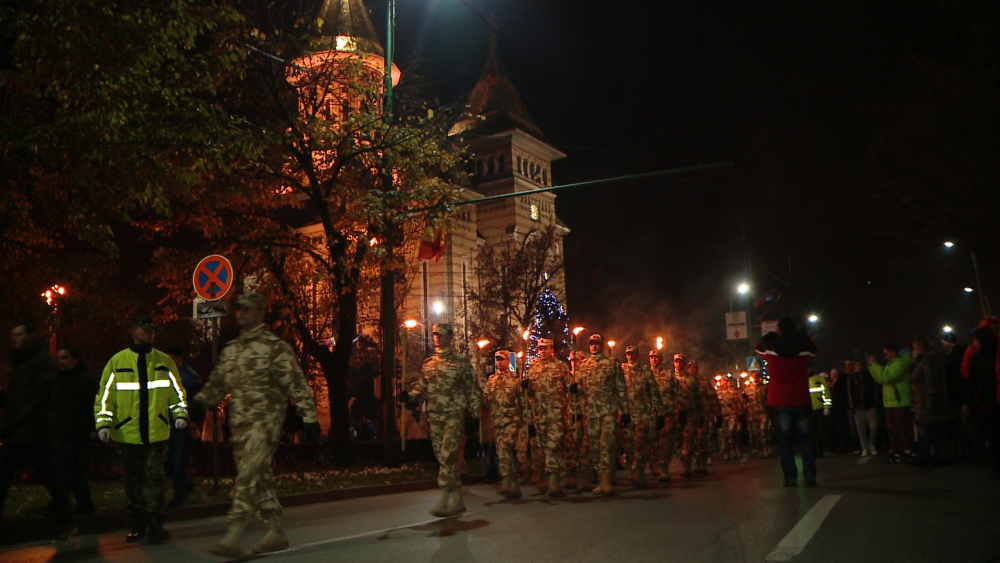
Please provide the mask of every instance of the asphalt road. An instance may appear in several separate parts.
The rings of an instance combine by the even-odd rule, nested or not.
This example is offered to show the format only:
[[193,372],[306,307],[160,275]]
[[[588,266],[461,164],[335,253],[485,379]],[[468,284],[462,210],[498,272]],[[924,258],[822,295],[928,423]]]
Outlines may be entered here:
[[[464,490],[468,512],[457,519],[435,519],[427,512],[437,496],[435,490],[310,505],[286,510],[286,530],[293,547],[286,551],[259,558],[270,563],[301,563],[317,561],[374,562],[602,562],[725,562],[803,561],[814,562],[1000,562],[1000,481],[990,480],[988,465],[969,465],[924,469],[884,464],[880,458],[863,463],[848,455],[818,460],[820,488],[783,488],[777,458],[714,465],[709,476],[635,491],[621,481],[613,498],[599,498],[586,493],[547,501],[526,487],[527,497],[514,501],[501,500],[491,485],[475,485]],[[59,544],[33,543],[0,551],[2,563],[82,562],[89,561],[161,563],[221,562],[206,549],[225,530],[221,517],[169,525],[173,541],[159,546],[127,545],[122,532],[76,538]],[[262,526],[248,533],[247,549],[264,534]]]

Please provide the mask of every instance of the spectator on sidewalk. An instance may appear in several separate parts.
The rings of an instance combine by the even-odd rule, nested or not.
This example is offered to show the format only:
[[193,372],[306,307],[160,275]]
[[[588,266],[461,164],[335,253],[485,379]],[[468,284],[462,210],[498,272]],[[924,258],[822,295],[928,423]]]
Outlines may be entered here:
[[83,361],[80,350],[73,345],[65,345],[57,351],[58,375],[55,388],[55,409],[58,434],[58,467],[64,490],[72,493],[76,501],[75,514],[84,515],[95,513],[87,478],[88,458],[90,443],[96,436],[93,412],[93,399],[98,389],[98,382]]
[[56,462],[53,393],[55,362],[46,351],[46,342],[38,337],[38,331],[32,323],[25,321],[13,326],[10,335],[12,348],[11,357],[13,368],[0,399],[4,414],[0,428],[0,438],[3,444],[0,448],[0,522],[2,518],[9,488],[15,474],[25,462],[29,462],[37,477],[49,492],[57,521],[56,541],[66,540],[76,532],[68,496],[59,477]]
[[872,456],[877,455],[876,445],[879,426],[878,401],[878,389],[877,384],[861,360],[854,360],[852,372],[848,380],[848,394],[850,407],[853,413],[860,443],[861,443],[861,456]]
[[960,460],[968,459],[983,458],[987,456],[984,444],[976,444],[972,434],[966,427],[962,411],[963,393],[965,381],[961,368],[966,346],[960,344],[956,336],[952,331],[943,335],[942,344],[945,355],[945,374],[949,405],[949,415],[948,428],[953,457]]
[[830,371],[830,377],[832,384],[831,398],[832,402],[830,409],[829,426],[831,436],[830,443],[836,452],[844,453],[852,451],[852,446],[857,434],[851,432],[851,416],[849,412],[848,389],[848,372],[842,372],[835,368]]
[[965,384],[963,396],[963,411],[968,419],[979,427],[987,439],[993,464],[993,477],[1000,480],[1000,407],[997,400],[996,358],[998,353],[998,337],[990,327],[977,328],[973,335],[972,353],[969,364],[969,376]]
[[[188,405],[188,414],[191,425],[187,428],[180,429],[172,426],[168,444],[167,463],[167,471],[173,482],[173,497],[168,506],[173,507],[181,505],[190,491],[191,487],[188,477],[188,468],[190,460],[193,439],[191,435],[195,428],[199,428],[204,419],[204,412],[198,402]],[[165,350],[174,362],[178,369],[182,385],[187,397],[194,397],[201,389],[203,385],[200,377],[189,364],[183,350],[176,345]]]
[[893,343],[886,343],[883,352],[887,363],[884,367],[871,355],[869,359],[869,368],[875,381],[882,384],[887,427],[890,445],[890,454],[886,461],[891,464],[907,461],[912,454],[914,446],[913,425],[911,412],[912,404],[912,396],[910,380],[910,373],[913,361],[912,357],[909,353],[901,354],[898,346]]
[[944,362],[945,358],[944,354],[936,350],[924,335],[918,335],[914,338],[913,347],[914,363],[911,375],[914,418],[919,430],[919,439],[918,450],[911,464],[922,467],[930,463],[937,465],[946,465],[951,463],[950,447],[947,436],[948,402]]
[[816,486],[816,475],[815,452],[810,426],[811,401],[807,371],[808,363],[817,351],[816,346],[793,318],[787,317],[779,320],[777,332],[765,335],[756,345],[756,351],[767,361],[770,374],[770,382],[767,397],[767,405],[772,408],[779,441],[780,453],[785,486],[796,486],[798,473],[794,457],[792,441],[793,427],[798,436],[802,447],[803,473],[806,485]]

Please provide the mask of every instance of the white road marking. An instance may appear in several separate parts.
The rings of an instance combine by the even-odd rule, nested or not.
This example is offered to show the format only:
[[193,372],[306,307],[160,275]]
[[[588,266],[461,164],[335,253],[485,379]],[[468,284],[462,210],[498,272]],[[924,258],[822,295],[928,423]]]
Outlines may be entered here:
[[827,495],[822,498],[811,508],[767,557],[765,561],[788,561],[801,552],[805,547],[819,528],[833,507],[840,499],[842,495]]

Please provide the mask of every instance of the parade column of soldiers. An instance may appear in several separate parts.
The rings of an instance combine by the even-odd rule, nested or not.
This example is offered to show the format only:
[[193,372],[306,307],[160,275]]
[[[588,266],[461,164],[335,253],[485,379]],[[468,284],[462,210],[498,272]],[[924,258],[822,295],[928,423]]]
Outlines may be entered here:
[[665,425],[664,415],[665,409],[659,386],[650,368],[640,364],[638,347],[629,345],[626,349],[626,363],[622,364],[627,390],[629,410],[633,418],[633,425],[625,426],[623,431],[625,455],[630,468],[634,486],[638,488],[646,487],[646,466],[658,443],[657,434]]

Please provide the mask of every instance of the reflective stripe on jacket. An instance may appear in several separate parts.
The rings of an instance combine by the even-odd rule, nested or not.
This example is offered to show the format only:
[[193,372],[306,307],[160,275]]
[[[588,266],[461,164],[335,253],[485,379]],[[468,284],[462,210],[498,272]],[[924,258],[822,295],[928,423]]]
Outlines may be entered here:
[[116,354],[105,367],[96,397],[94,410],[97,430],[111,427],[113,439],[117,442],[133,444],[145,444],[163,441],[169,438],[173,419],[188,419],[186,396],[176,366],[169,356],[157,350],[147,347],[133,346]]

